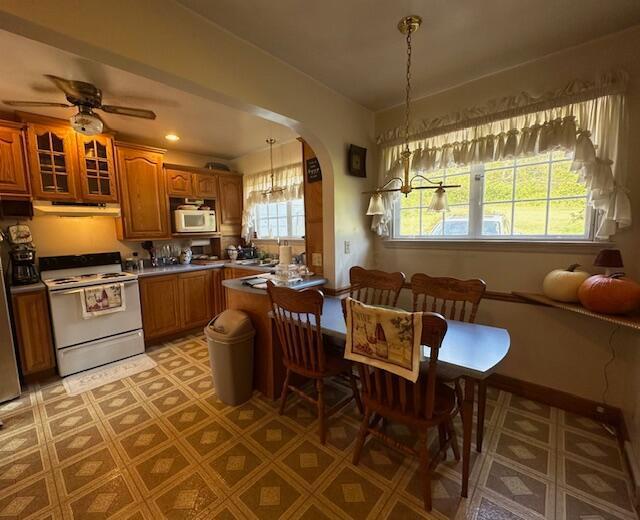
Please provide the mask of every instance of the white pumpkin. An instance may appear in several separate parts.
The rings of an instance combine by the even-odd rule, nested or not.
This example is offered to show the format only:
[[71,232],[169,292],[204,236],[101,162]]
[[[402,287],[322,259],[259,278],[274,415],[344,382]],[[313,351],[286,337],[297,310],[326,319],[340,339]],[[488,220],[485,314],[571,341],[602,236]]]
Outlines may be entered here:
[[566,302],[579,302],[578,291],[580,286],[586,279],[590,277],[589,273],[576,270],[579,264],[574,264],[565,269],[560,269],[554,270],[547,274],[543,282],[543,293],[549,298],[557,301]]

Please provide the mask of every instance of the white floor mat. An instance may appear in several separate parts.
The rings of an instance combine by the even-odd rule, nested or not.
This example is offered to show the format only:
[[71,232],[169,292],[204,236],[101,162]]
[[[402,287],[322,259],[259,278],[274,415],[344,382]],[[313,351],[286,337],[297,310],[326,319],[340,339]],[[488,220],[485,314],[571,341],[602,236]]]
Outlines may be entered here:
[[145,354],[141,354],[126,359],[114,362],[104,366],[93,369],[69,376],[63,379],[63,383],[67,393],[71,396],[79,394],[147,370],[154,368],[157,364],[154,360]]

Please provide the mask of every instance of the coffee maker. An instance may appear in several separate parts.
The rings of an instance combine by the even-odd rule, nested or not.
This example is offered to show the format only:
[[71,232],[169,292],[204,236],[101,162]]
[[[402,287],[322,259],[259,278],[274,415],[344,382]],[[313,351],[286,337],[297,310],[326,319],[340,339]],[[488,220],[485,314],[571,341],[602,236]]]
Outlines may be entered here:
[[29,227],[25,225],[15,225],[8,228],[9,236],[9,240],[11,244],[11,248],[9,252],[10,262],[10,279],[12,285],[24,285],[38,282],[40,280],[38,272],[35,265],[36,252],[32,240],[32,236]]

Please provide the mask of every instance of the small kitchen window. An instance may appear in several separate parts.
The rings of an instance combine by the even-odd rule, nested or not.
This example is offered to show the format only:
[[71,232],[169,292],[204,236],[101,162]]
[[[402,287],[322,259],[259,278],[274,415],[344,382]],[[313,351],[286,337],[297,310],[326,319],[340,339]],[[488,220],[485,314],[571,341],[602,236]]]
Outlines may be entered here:
[[579,173],[570,169],[571,161],[564,152],[550,152],[529,157],[504,160],[458,168],[448,168],[431,172],[429,178],[436,182],[442,181],[446,184],[459,184],[460,187],[447,190],[450,211],[443,213],[428,210],[432,190],[415,190],[407,197],[401,196],[394,206],[394,237],[399,239],[416,238],[436,239],[515,240],[591,240],[593,236],[593,210],[589,204],[588,190],[579,178]]
[[258,239],[295,238],[299,239],[303,237],[305,233],[304,214],[304,201],[300,199],[283,202],[273,202],[257,204],[255,208],[256,224],[256,233]]

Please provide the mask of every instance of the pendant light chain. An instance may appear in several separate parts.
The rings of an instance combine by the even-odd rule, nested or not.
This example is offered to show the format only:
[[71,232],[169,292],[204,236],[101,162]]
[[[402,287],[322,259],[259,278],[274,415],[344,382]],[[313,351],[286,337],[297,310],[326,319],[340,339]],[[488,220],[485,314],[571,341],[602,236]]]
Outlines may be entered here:
[[405,150],[409,151],[410,121],[410,111],[411,89],[411,58],[412,54],[411,37],[413,30],[409,29],[406,35],[407,48],[406,77],[405,106]]

